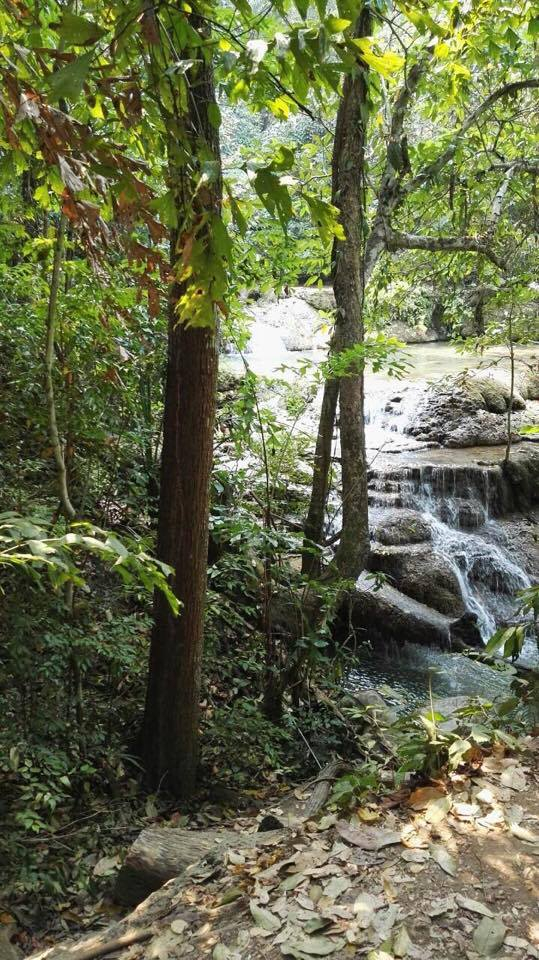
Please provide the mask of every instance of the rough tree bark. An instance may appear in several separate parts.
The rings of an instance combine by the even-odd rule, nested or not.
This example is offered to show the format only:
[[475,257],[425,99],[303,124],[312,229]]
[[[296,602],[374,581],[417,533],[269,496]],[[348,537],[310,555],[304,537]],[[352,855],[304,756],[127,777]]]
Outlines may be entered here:
[[[346,239],[336,241],[334,248],[333,283],[336,303],[336,334],[339,351],[350,350],[362,344],[364,339],[363,311],[365,282],[364,271],[365,201],[365,144],[368,109],[368,92],[365,66],[359,66],[353,75],[346,76],[337,117],[332,162],[332,200],[339,209]],[[367,472],[364,426],[364,365],[357,362],[340,381],[339,400],[342,480],[342,533],[335,560],[340,576],[357,579],[367,560],[369,551]],[[356,37],[369,36],[372,30],[372,17],[369,5],[364,5],[356,25]]]
[[[337,569],[342,576],[356,578],[366,562],[369,549],[366,458],[363,413],[364,387],[362,366],[357,365],[346,377],[328,379],[325,385],[314,460],[312,492],[306,525],[302,568],[304,573],[314,577],[319,571],[319,561],[312,551],[312,545],[321,543],[328,490],[332,440],[337,404],[339,398],[342,478],[342,534],[336,556]],[[332,158],[332,202],[339,210],[346,239],[334,242],[332,277],[336,303],[336,321],[331,353],[335,355],[344,350],[352,349],[363,342],[364,258],[364,232],[365,210],[364,183],[364,159],[367,101],[366,67],[358,65],[354,73],[345,79],[337,117]],[[357,19],[355,37],[369,36],[372,28],[372,16],[369,6],[365,5]]]
[[[178,797],[188,796],[194,789],[198,760],[200,675],[203,641],[208,539],[209,500],[218,361],[216,327],[185,326],[177,308],[184,288],[177,282],[171,286],[169,300],[168,357],[165,400],[158,531],[158,556],[176,569],[172,585],[181,605],[179,617],[174,616],[167,601],[160,593],[156,593],[142,744],[143,761],[149,783],[155,787],[162,782]],[[218,132],[209,120],[209,107],[215,103],[213,73],[210,60],[199,63],[195,82],[190,87],[186,117],[179,118],[195,157],[202,146],[206,157],[210,155],[220,164]],[[202,222],[207,213],[220,213],[221,178],[193,196],[184,195],[190,184],[181,165],[186,149],[171,142],[169,165],[171,182],[177,186],[178,223],[184,223],[187,208]],[[173,274],[180,263],[179,236],[174,232],[170,245]],[[192,17],[192,26],[202,31],[201,24]]]

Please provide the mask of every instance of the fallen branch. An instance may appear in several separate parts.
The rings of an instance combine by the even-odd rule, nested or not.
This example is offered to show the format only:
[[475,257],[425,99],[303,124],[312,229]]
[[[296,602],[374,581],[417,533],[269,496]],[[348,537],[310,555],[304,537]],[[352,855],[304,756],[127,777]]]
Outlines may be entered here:
[[68,948],[62,951],[62,956],[67,960],[93,960],[98,957],[102,957],[135,944],[146,941],[153,936],[154,931],[147,929],[146,930],[134,931],[104,942],[92,944],[92,943],[73,948]]

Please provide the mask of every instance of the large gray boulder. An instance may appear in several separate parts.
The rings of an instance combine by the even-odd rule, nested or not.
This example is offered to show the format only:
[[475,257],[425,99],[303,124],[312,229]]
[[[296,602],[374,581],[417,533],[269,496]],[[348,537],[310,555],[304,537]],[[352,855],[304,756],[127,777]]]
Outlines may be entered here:
[[370,566],[372,570],[383,573],[391,579],[391,584],[401,592],[440,613],[460,617],[465,611],[460,585],[454,568],[450,561],[435,553],[429,544],[408,544],[404,546],[384,546],[373,543],[370,556]]
[[[428,387],[419,402],[414,415],[405,429],[406,433],[423,442],[434,442],[447,447],[459,448],[477,446],[497,446],[507,443],[507,413],[511,395],[509,372],[501,366],[496,368],[471,370],[464,374],[447,377]],[[539,404],[533,399],[537,392],[537,369],[530,363],[519,362],[516,371],[512,408],[512,440],[516,443],[522,440],[519,429],[522,425],[539,423]]]
[[396,509],[385,511],[378,517],[373,520],[371,532],[374,540],[383,545],[388,546],[420,543],[430,540],[432,535],[431,526],[425,516],[414,510]]
[[356,588],[350,600],[350,618],[359,635],[368,639],[376,646],[403,646],[407,643],[436,646],[446,649],[450,647],[450,627],[453,619],[409,597],[387,584],[376,590],[368,574],[363,573],[356,584]]
[[388,336],[396,338],[408,344],[436,342],[447,340],[447,333],[441,328],[430,325],[421,324],[421,323],[413,325],[401,320],[393,320],[384,331]]
[[292,296],[301,299],[317,310],[327,312],[334,310],[336,305],[332,286],[298,286],[291,288]]

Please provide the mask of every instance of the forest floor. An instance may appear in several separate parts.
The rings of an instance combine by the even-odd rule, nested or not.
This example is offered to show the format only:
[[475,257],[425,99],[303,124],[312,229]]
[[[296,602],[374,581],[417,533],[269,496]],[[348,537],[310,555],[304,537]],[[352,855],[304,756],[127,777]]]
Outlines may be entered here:
[[273,831],[262,846],[229,848],[222,862],[202,865],[197,870],[169,881],[123,919],[75,944],[43,945],[38,956],[52,960],[90,960],[98,956],[118,955],[123,960],[165,960],[182,957],[227,960],[291,957],[301,960],[330,956],[336,960],[365,956],[370,960],[410,957],[415,960],[493,956],[510,960],[539,956],[539,737],[525,737],[520,752],[512,754],[501,745],[485,756],[478,751],[466,769],[418,787],[406,786],[390,795],[372,798],[349,814],[323,811],[315,820],[301,817],[302,806],[310,791],[307,787],[266,806],[256,816],[236,819],[234,830],[255,833],[263,817],[272,814],[284,827],[276,836]]

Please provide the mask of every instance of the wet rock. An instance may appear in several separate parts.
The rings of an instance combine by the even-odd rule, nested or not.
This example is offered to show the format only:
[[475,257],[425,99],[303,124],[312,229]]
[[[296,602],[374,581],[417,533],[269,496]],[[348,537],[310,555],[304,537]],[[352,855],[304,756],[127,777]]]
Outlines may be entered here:
[[334,310],[336,305],[332,286],[299,286],[291,288],[292,295],[303,300],[317,310],[326,311],[330,311]]
[[513,507],[524,511],[530,506],[539,501],[539,450],[531,444],[526,443],[524,456],[520,451],[518,456],[512,456],[503,466],[503,473],[509,498],[512,502]]
[[461,617],[453,622],[450,626],[451,649],[458,650],[468,647],[483,648],[483,642],[477,620],[477,615],[470,611],[466,611]]
[[346,611],[347,622],[349,617],[359,636],[364,636],[372,641],[374,645],[385,647],[393,645],[401,647],[408,643],[438,646],[447,650],[450,645],[449,630],[451,619],[405,595],[393,587],[385,585],[375,590],[371,579],[364,572],[358,580],[355,591],[350,600],[350,609]]
[[447,331],[441,326],[437,325],[411,324],[398,320],[393,320],[388,326],[385,332],[389,336],[394,337],[408,344],[435,342],[442,341],[447,339]]
[[467,499],[458,497],[454,497],[449,499],[442,501],[440,505],[440,519],[445,523],[451,526],[463,529],[475,529],[483,525],[486,519],[486,510],[482,503],[474,499]]
[[539,510],[531,508],[525,516],[518,515],[499,519],[494,533],[498,535],[498,541],[532,579],[536,579],[539,568]]
[[397,713],[388,706],[380,694],[374,689],[368,689],[366,690],[359,689],[350,691],[350,695],[360,704],[370,709],[374,715],[385,723],[390,724],[396,721],[397,717]]
[[[498,369],[485,371],[479,370],[470,371],[469,382],[478,389],[487,410],[496,413],[504,413],[508,410],[511,396],[510,374],[506,371]],[[527,406],[523,395],[519,391],[518,386],[515,385],[513,391],[512,410],[523,410]],[[516,380],[521,383],[525,389],[526,379],[524,375]]]
[[391,582],[398,590],[417,601],[430,607],[442,614],[461,616],[465,610],[458,578],[451,563],[443,557],[435,553],[429,545],[423,544],[395,546],[390,547],[374,545],[371,551],[370,566],[372,570],[383,573],[391,578]]
[[402,510],[389,510],[374,522],[372,529],[373,539],[381,544],[388,546],[396,545],[421,543],[431,539],[431,528],[427,519],[417,511],[400,509]]

